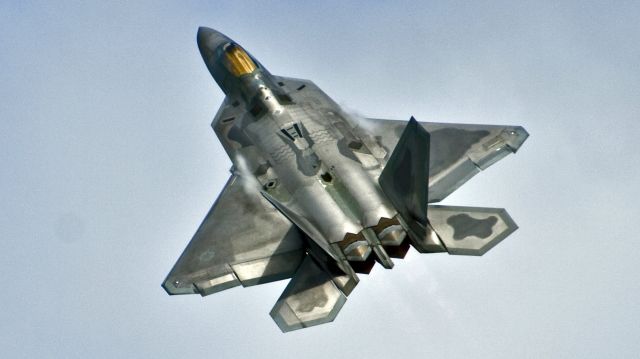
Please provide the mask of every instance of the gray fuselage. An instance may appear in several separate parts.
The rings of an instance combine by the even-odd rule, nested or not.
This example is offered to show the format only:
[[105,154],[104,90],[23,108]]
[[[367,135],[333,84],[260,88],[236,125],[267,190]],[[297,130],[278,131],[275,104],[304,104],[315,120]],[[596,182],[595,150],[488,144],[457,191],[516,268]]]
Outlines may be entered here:
[[398,213],[386,198],[376,180],[381,168],[381,164],[364,142],[351,131],[352,125],[348,115],[316,85],[305,90],[303,85],[296,89],[288,88],[238,45],[220,33],[208,33],[206,39],[199,39],[200,49],[211,74],[226,94],[228,101],[238,107],[244,107],[246,115],[235,121],[235,137],[241,136],[258,149],[249,155],[238,152],[230,156],[236,168],[245,176],[254,176],[262,189],[274,199],[292,209],[297,216],[287,216],[309,235],[326,250],[329,244],[342,241],[347,234],[357,235],[364,229],[378,225],[381,218],[391,219]]

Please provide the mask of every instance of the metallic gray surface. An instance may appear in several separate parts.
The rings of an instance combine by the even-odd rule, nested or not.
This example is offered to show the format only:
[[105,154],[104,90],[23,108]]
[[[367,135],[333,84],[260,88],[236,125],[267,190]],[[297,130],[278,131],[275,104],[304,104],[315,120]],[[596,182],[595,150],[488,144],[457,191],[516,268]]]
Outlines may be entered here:
[[482,255],[492,248],[518,228],[505,209],[495,208],[463,207],[430,205],[428,209],[430,223],[449,253],[461,255]]
[[336,287],[331,275],[322,269],[311,257],[307,256],[302,264],[276,303],[270,314],[281,330],[284,332],[333,321],[346,301],[346,295]]
[[[508,126],[440,123],[421,122],[422,126],[431,134],[431,145],[429,179],[429,202],[433,203],[441,201],[472,177],[510,153],[515,153],[528,137],[528,133],[521,126]],[[401,121],[365,118],[358,118],[359,128],[363,133],[365,129],[370,131],[385,149],[394,149],[407,122]]]
[[244,180],[233,175],[205,218],[189,244],[162,285],[169,294],[187,294],[198,293],[205,295],[242,284],[246,286],[290,277],[294,273],[304,254],[304,244],[299,230],[261,196],[246,192]]
[[311,81],[271,75],[259,62],[229,38],[212,29],[200,28],[197,35],[199,48],[207,68],[226,96],[212,123],[212,127],[232,162],[232,176],[191,241],[162,285],[169,294],[210,294],[239,285],[248,286],[294,277],[270,313],[283,332],[332,321],[359,280],[356,273],[368,273],[376,261],[389,270],[394,264],[390,257],[402,258],[411,245],[421,253],[448,252],[452,254],[481,255],[518,228],[504,210],[466,207],[426,206],[444,198],[474,175],[520,147],[528,135],[522,127],[429,123],[355,118],[347,113]]
[[426,212],[428,197],[429,160],[430,144],[430,134],[421,127],[415,119],[411,119],[404,129],[399,141],[379,178],[379,182],[384,192],[398,210],[406,222],[416,221],[426,226],[427,219]]

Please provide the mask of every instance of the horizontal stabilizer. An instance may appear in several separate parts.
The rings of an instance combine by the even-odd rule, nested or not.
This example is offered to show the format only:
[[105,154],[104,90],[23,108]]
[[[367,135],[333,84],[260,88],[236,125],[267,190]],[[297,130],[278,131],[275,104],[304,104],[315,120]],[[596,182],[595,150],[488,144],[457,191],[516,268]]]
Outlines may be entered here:
[[430,224],[442,243],[450,254],[461,255],[472,255],[481,256],[513,232],[518,228],[505,209],[496,208],[463,207],[431,205],[428,209],[428,215]]
[[326,271],[310,256],[306,256],[303,262],[282,294],[271,311],[270,314],[276,323],[283,332],[287,332],[333,321],[346,301],[346,296],[334,283],[333,276]]

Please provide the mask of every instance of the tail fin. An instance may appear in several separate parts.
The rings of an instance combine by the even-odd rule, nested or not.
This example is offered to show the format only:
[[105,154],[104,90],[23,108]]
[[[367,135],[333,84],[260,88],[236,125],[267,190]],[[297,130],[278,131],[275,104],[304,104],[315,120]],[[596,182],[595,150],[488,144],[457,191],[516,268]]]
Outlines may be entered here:
[[430,240],[426,230],[427,224],[428,185],[429,171],[430,143],[430,135],[412,116],[398,142],[378,181],[384,193],[398,211],[413,246],[421,252],[437,252],[444,251],[440,244]]
[[389,199],[406,221],[416,221],[426,226],[427,218],[426,213],[428,197],[429,157],[430,135],[412,116],[379,178],[380,186]]

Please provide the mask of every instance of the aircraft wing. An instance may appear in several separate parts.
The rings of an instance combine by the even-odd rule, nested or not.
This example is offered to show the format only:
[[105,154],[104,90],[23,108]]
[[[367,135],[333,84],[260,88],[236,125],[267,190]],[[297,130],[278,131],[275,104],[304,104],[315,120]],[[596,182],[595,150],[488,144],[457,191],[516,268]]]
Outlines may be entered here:
[[[529,135],[521,126],[481,125],[469,124],[419,122],[430,133],[431,139],[429,175],[429,202],[437,202],[442,200],[472,177],[507,155],[516,152]],[[406,125],[406,121],[365,118],[359,120],[356,130],[364,136],[368,133],[372,134],[377,142],[390,154],[395,147]]]
[[230,179],[184,251],[163,283],[163,287],[170,294],[196,294],[207,295],[239,285],[248,286],[289,278],[295,274],[305,256],[305,241],[297,228],[277,210],[258,192],[249,191],[242,177],[233,174]]

